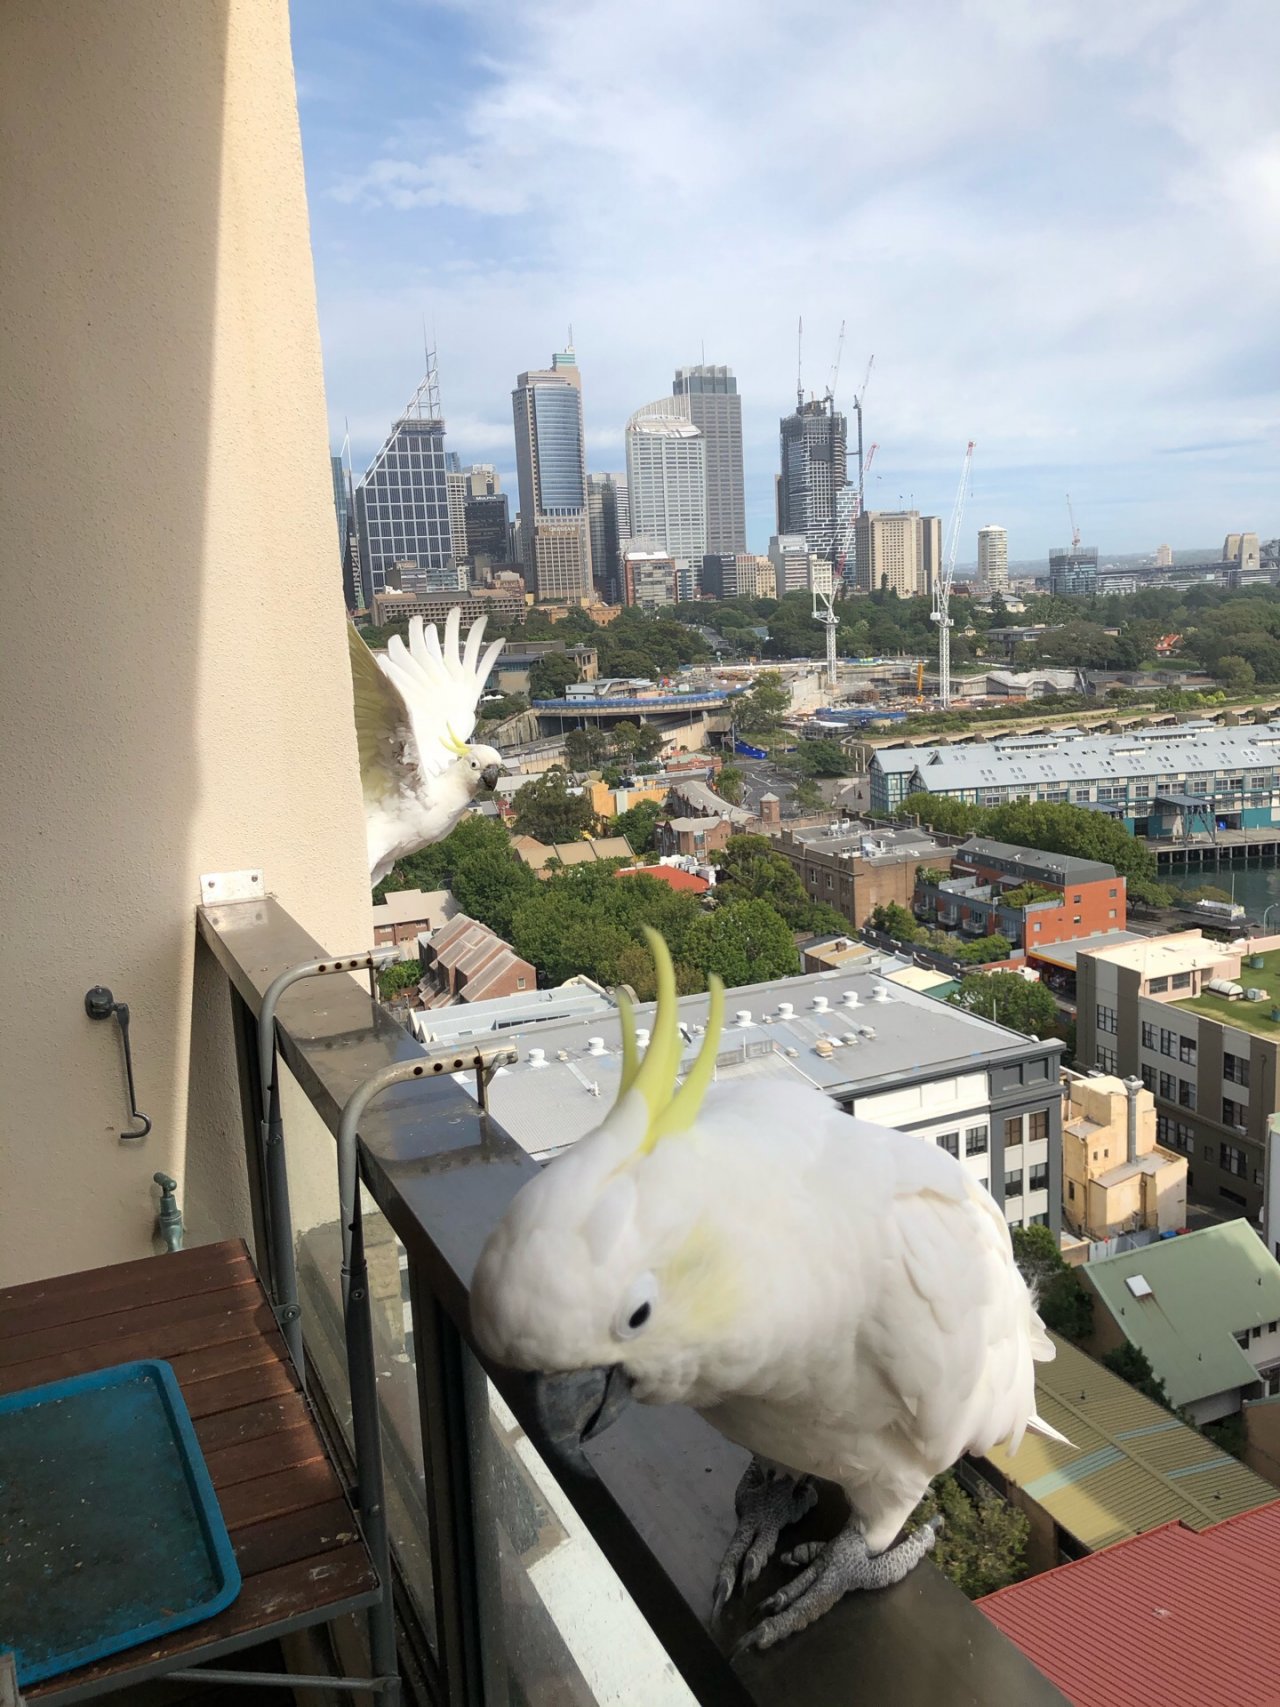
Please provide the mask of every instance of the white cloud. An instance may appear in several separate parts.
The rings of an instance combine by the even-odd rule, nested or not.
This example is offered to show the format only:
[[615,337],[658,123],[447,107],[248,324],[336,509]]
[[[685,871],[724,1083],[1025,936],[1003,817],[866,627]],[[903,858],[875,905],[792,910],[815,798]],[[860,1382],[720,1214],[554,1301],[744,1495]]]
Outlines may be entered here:
[[[767,534],[778,417],[795,393],[795,316],[805,315],[805,385],[825,385],[840,320],[849,322],[841,389],[847,400],[872,348],[878,360],[867,412],[883,504],[911,492],[925,508],[949,505],[966,438],[978,439],[974,501],[990,497],[1033,552],[1061,532],[1061,493],[1070,485],[1101,545],[1128,550],[1167,536],[1207,544],[1231,526],[1280,531],[1271,493],[1277,417],[1275,260],[1280,243],[1280,143],[1268,88],[1280,43],[1280,9],[1234,0],[905,0],[884,4],[582,0],[447,10],[452,35],[440,63],[435,10],[414,14],[424,71],[442,91],[427,118],[384,125],[369,112],[364,150],[312,183],[331,402],[377,424],[413,386],[416,331],[424,305],[436,322],[451,443],[467,454],[511,462],[506,403],[518,369],[543,364],[572,321],[583,372],[589,431],[601,465],[621,466],[621,425],[635,404],[668,389],[672,368],[699,356],[734,364],[743,390],[754,538]],[[1167,447],[1242,439],[1228,480],[1220,461],[1159,455]]]

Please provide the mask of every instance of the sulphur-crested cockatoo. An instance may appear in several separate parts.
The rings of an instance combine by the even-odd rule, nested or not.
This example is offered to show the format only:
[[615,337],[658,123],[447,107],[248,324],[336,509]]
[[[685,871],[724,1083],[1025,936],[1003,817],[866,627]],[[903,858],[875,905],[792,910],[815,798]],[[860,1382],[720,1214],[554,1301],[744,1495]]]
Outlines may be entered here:
[[407,644],[393,636],[384,655],[375,657],[352,625],[348,625],[355,714],[365,806],[371,880],[376,884],[389,873],[397,860],[447,836],[481,788],[492,788],[505,768],[500,754],[491,745],[467,744],[476,724],[476,709],[483,686],[504,642],[497,640],[482,652],[484,616],[471,626],[463,649],[459,647],[459,613],[456,606],[448,614],[442,646],[434,625],[410,617]]
[[935,1543],[929,1524],[896,1541],[931,1480],[966,1452],[1019,1443],[1028,1425],[1053,1432],[1035,1416],[1034,1360],[1053,1357],[997,1205],[956,1159],[927,1141],[847,1116],[819,1090],[788,1084],[713,1085],[724,994],[713,980],[710,1019],[696,1060],[683,1068],[671,958],[653,932],[659,992],[650,1045],[640,1061],[628,1011],[617,1101],[603,1123],[526,1184],[485,1246],[475,1276],[470,1309],[479,1346],[497,1363],[537,1373],[538,1404],[550,1438],[572,1454],[616,1415],[630,1395],[649,1403],[686,1403],[754,1456],[735,1496],[739,1523],[719,1571],[712,1609],[759,1575],[784,1527],[815,1503],[814,1476],[840,1484],[852,1510],[847,1527],[826,1545],[804,1545],[785,1560],[804,1567],[769,1601],[745,1644],[764,1648],[811,1623],[849,1590],[896,1583]]

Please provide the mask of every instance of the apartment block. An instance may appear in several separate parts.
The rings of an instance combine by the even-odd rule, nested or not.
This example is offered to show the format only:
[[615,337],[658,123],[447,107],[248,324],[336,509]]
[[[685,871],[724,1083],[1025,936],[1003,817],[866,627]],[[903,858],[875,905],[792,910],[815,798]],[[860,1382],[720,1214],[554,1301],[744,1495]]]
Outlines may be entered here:
[[950,876],[925,868],[914,887],[913,905],[917,917],[934,926],[977,938],[999,932],[1015,949],[1029,951],[1055,943],[1124,929],[1126,914],[1126,883],[1110,864],[1040,851],[975,837],[952,850]]
[[1080,952],[1077,962],[1077,1058],[1081,1065],[1139,1078],[1156,1100],[1158,1143],[1188,1158],[1188,1190],[1194,1200],[1256,1220],[1261,1209],[1268,1150],[1268,1119],[1277,1106],[1277,1067],[1280,1050],[1280,951],[1246,952],[1206,940],[1198,930],[1183,933]]
[[948,869],[950,853],[925,832],[907,828],[895,830],[848,821],[785,829],[772,841],[773,849],[789,860],[812,900],[827,902],[859,929],[867,923],[876,907],[893,903],[910,909],[916,886],[916,871],[922,863]]
[[1135,1079],[1124,1082],[1113,1075],[1087,1075],[1063,1071],[1063,1136],[1064,1224],[1075,1236],[1094,1242],[1137,1232],[1170,1233],[1186,1226],[1187,1158],[1157,1144],[1157,1117],[1153,1095]]

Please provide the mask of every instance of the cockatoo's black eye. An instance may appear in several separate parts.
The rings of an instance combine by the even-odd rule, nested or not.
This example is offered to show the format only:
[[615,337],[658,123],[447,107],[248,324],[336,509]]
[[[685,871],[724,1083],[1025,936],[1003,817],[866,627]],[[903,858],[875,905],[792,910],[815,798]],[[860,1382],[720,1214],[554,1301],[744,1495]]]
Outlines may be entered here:
[[632,1338],[644,1330],[651,1318],[658,1295],[658,1286],[656,1278],[651,1272],[645,1272],[632,1283],[621,1302],[614,1321],[613,1332],[615,1338],[624,1339]]

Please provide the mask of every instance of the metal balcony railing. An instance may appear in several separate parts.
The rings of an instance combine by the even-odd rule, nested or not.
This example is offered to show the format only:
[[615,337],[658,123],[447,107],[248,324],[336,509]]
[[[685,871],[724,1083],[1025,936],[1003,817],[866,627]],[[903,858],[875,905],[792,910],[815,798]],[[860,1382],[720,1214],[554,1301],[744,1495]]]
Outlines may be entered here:
[[[586,1450],[593,1474],[581,1475],[540,1454],[527,1378],[485,1364],[471,1343],[468,1286],[485,1237],[536,1165],[487,1113],[459,1076],[443,1072],[384,1092],[359,1115],[357,1145],[372,1285],[378,1304],[379,1397],[405,1668],[442,1707],[500,1707],[517,1700],[652,1707],[698,1702],[713,1707],[863,1707],[1061,1707],[1064,1697],[927,1561],[891,1591],[850,1596],[807,1631],[767,1653],[728,1658],[757,1604],[786,1574],[774,1564],[743,1604],[735,1597],[721,1626],[709,1624],[713,1575],[733,1526],[733,1495],[746,1455],[683,1407],[635,1407]],[[280,997],[276,1021],[279,1058],[333,1136],[352,1092],[390,1064],[426,1054],[353,977],[300,981]],[[258,1158],[263,1102],[255,1019],[276,975],[326,952],[272,899],[200,910],[199,932],[228,982],[245,1117],[245,1137],[259,1270],[278,1273]],[[331,1292],[337,1220],[308,1228],[299,1214],[298,1269],[310,1380],[340,1422],[349,1408],[338,1351],[342,1302]],[[819,1510],[817,1534],[833,1534],[843,1516]]]

